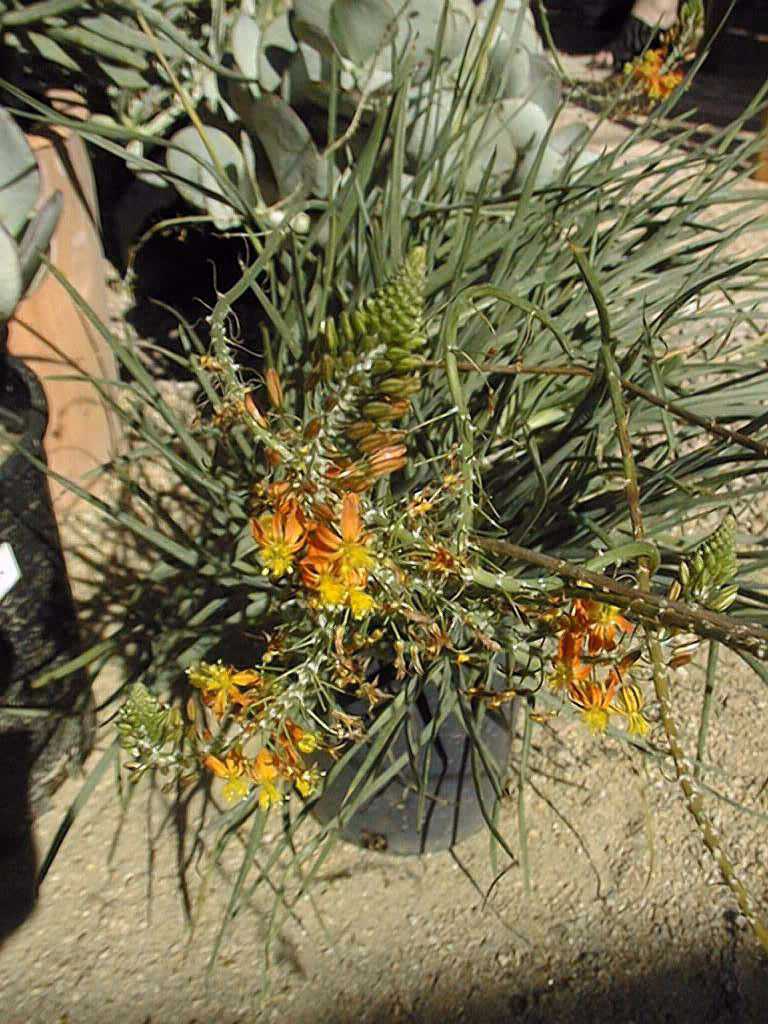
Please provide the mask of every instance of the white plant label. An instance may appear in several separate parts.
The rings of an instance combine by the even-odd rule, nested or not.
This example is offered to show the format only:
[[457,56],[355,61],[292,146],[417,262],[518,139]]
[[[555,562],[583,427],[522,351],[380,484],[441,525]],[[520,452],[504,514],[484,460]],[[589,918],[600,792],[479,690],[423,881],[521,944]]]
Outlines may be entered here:
[[0,600],[2,600],[18,581],[21,577],[20,569],[12,548],[8,542],[0,543]]

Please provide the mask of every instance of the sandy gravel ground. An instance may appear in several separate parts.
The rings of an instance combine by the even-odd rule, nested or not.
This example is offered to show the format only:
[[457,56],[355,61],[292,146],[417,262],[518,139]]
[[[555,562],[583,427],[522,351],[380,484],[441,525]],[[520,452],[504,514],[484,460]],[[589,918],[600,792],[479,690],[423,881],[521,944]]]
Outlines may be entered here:
[[[476,837],[450,853],[401,860],[347,846],[335,849],[299,919],[281,929],[267,995],[261,950],[270,904],[264,895],[233,921],[214,974],[206,984],[206,958],[227,898],[227,880],[209,872],[206,859],[187,873],[194,895],[208,877],[207,892],[196,930],[190,937],[178,881],[176,828],[164,818],[163,798],[139,789],[122,821],[110,777],[102,781],[77,830],[63,846],[31,919],[10,938],[0,956],[0,1020],[5,1024],[100,1024],[175,1024],[411,1022],[473,1021],[482,1022],[701,1022],[720,1024],[767,1020],[768,969],[700,842],[668,769],[647,771],[614,740],[592,741],[577,725],[537,730],[528,815],[533,892],[526,898],[519,868],[503,875],[486,903],[484,893],[493,878],[486,837]],[[763,685],[726,663],[714,717],[709,755],[711,783],[726,796],[753,802],[766,777],[764,726],[768,697]],[[740,814],[721,801],[711,800],[713,815],[728,837],[728,847],[764,907],[768,905],[765,820]],[[38,828],[39,847],[44,849],[78,783],[68,782]],[[702,672],[694,668],[677,680],[678,701],[693,717],[703,684]],[[518,845],[514,795],[506,803],[500,824],[514,851]]]

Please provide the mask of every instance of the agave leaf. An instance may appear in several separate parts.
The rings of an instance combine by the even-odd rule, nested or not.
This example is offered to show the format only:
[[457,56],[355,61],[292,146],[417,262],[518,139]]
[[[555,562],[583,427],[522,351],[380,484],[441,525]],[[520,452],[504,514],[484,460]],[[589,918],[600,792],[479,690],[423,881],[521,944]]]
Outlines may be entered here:
[[415,172],[419,170],[412,163],[418,159],[420,154],[429,153],[433,151],[439,136],[454,112],[455,103],[453,90],[441,90],[433,95],[432,100],[415,119],[410,127],[406,145],[406,153]]
[[[174,185],[187,202],[210,213],[218,227],[228,227],[237,222],[238,216],[229,203],[223,202],[216,197],[225,198],[221,184],[214,175],[210,156],[197,130],[191,126],[187,126],[172,136],[166,158],[168,168],[175,176]],[[205,131],[209,143],[215,150],[226,175],[235,186],[248,181],[243,155],[236,144],[225,132],[213,127],[207,127]]]
[[266,153],[281,194],[285,197],[297,189],[305,189],[317,195],[324,194],[324,164],[305,125],[291,107],[277,95],[267,95],[239,111],[247,130],[258,138]]
[[589,129],[584,124],[574,124],[562,129],[551,138],[550,147],[557,153],[561,155],[568,161],[572,161],[572,170],[579,170],[589,166],[600,159],[601,154],[589,151],[586,147],[586,143],[589,137]]
[[471,165],[465,182],[470,191],[477,189],[481,183],[486,169],[492,161],[494,176],[509,177],[518,167],[522,154],[531,150],[535,156],[540,141],[546,134],[550,123],[545,113],[535,103],[521,103],[516,100],[506,100],[495,103],[487,116],[479,121],[472,129],[472,141],[468,147],[471,154]]
[[497,119],[509,137],[513,145],[519,150],[523,150],[535,145],[546,133],[549,127],[550,121],[545,111],[533,101],[521,103],[515,100],[505,100],[496,105]]
[[23,293],[22,280],[22,271],[18,248],[14,240],[1,224],[0,227],[0,323],[10,319]]
[[16,236],[27,220],[39,193],[39,174],[34,155],[22,131],[7,111],[0,107],[0,223],[12,236]]
[[388,0],[334,0],[330,16],[330,27],[334,41],[343,55],[357,64],[362,64],[375,54],[383,45],[393,30],[395,21],[395,11]]
[[560,79],[550,59],[544,55],[538,56],[533,53],[530,57],[530,83],[526,96],[542,108],[549,118],[553,117],[561,101],[562,95],[562,89]]
[[19,245],[19,255],[22,277],[22,288],[25,293],[41,264],[41,257],[47,250],[61,214],[63,199],[61,192],[56,191],[49,197],[28,226]]
[[584,123],[575,123],[561,129],[554,134],[551,140],[551,144],[555,150],[564,155],[570,155],[576,150],[582,148],[589,134],[589,129]]
[[[518,0],[508,0],[504,7],[499,24],[501,29],[509,39],[512,46],[523,45],[531,54],[539,54],[543,52],[543,44],[537,31],[532,14],[527,3],[523,3]],[[488,17],[494,6],[492,0],[486,0],[480,10],[481,17]]]

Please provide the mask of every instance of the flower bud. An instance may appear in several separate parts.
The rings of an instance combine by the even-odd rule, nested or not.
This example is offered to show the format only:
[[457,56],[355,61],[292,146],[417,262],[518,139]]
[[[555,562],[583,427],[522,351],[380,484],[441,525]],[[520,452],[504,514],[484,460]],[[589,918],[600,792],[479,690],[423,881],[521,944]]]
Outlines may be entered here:
[[279,376],[275,370],[270,367],[266,372],[265,379],[267,392],[271,403],[275,409],[281,409],[283,402],[283,391]]

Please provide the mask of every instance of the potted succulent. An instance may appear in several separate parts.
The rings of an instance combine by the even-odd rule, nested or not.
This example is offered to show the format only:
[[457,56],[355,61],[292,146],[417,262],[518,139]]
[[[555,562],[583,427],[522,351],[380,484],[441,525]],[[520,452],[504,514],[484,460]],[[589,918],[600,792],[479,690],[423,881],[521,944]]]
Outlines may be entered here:
[[[36,211],[39,181],[36,163],[22,132],[4,109],[0,109],[0,423],[0,641],[2,648],[2,672],[0,678],[0,774],[4,780],[0,797],[0,830],[7,842],[9,878],[19,879],[19,888],[10,881],[6,908],[13,922],[25,913],[34,894],[34,867],[29,839],[31,813],[44,809],[53,790],[73,767],[80,764],[91,746],[92,712],[88,680],[68,664],[80,653],[77,622],[45,470],[43,439],[47,418],[46,402],[39,381],[23,362],[8,355],[6,348],[8,322],[23,295],[34,285],[59,215],[61,197],[55,193]],[[4,912],[2,930],[9,921]]]
[[[472,799],[499,855],[529,871],[525,817],[528,750],[541,720],[572,717],[607,741],[629,744],[654,764],[673,764],[685,801],[741,910],[766,949],[768,932],[706,810],[697,775],[705,758],[712,687],[704,694],[697,751],[686,751],[675,709],[674,669],[699,646],[728,647],[760,672],[768,653],[765,593],[750,580],[766,563],[733,521],[765,486],[768,446],[764,440],[765,344],[762,333],[735,333],[762,317],[763,264],[728,247],[753,215],[757,198],[738,191],[752,151],[745,142],[724,160],[717,138],[682,154],[670,137],[648,158],[652,119],[617,150],[595,158],[574,134],[570,154],[553,160],[548,126],[505,162],[504,132],[491,132],[505,85],[492,58],[505,5],[498,2],[473,45],[443,62],[439,43],[421,83],[424,109],[440,117],[436,132],[413,127],[413,80],[391,52],[392,86],[372,104],[373,122],[352,162],[339,171],[330,142],[325,196],[287,209],[309,214],[305,224],[288,215],[262,234],[243,222],[250,251],[239,280],[216,299],[203,337],[182,322],[183,363],[200,387],[194,410],[170,405],[133,351],[113,336],[114,352],[133,383],[121,413],[139,443],[133,456],[114,465],[130,504],[96,507],[136,539],[139,562],[126,564],[123,588],[109,575],[111,616],[98,652],[123,662],[126,682],[114,741],[95,772],[119,758],[134,781],[158,773],[178,796],[194,785],[220,813],[215,855],[248,831],[222,930],[256,884],[270,883],[276,912],[291,912],[339,835],[396,853],[429,849],[438,809],[449,805],[434,845],[461,840],[464,799]],[[235,338],[233,306],[248,290],[259,298],[265,322],[257,337]],[[516,706],[522,743],[514,760],[519,830],[501,819]],[[283,833],[256,862],[266,820],[282,808]],[[479,177],[471,169],[488,131],[488,161]],[[338,110],[341,84],[330,80],[329,111]],[[232,207],[246,209],[253,195],[243,185]],[[402,820],[413,835],[401,846]]]
[[[412,0],[400,5],[387,0],[292,0],[278,3],[229,5],[213,20],[202,7],[170,8],[166,16],[131,3],[113,3],[109,13],[95,13],[90,3],[72,4],[62,11],[37,8],[0,14],[0,31],[21,72],[31,77],[41,58],[64,70],[79,61],[83,71],[75,86],[101,99],[86,127],[88,141],[122,156],[140,180],[118,210],[118,229],[128,250],[143,216],[172,208],[151,230],[181,231],[207,220],[220,232],[242,228],[270,230],[292,216],[295,228],[308,222],[301,212],[323,200],[329,188],[328,159],[331,155],[338,173],[347,173],[364,140],[379,129],[374,111],[391,94],[401,75],[409,76],[405,122],[409,172],[439,133],[450,131],[452,97],[464,52],[487,34],[494,43],[487,50],[488,74],[484,87],[487,110],[482,130],[464,155],[467,176],[477,185],[494,153],[494,176],[522,181],[530,166],[521,156],[543,146],[538,172],[540,182],[562,171],[579,138],[572,130],[550,132],[560,93],[560,80],[544,50],[527,3],[460,0]],[[32,110],[73,129],[77,126],[36,102],[28,103]],[[446,68],[437,93],[429,76],[437,55]],[[194,210],[186,215],[172,207],[181,197]],[[392,70],[392,49],[399,54],[398,71]],[[11,95],[20,96],[18,85],[7,84]],[[588,155],[574,155],[576,165]]]

